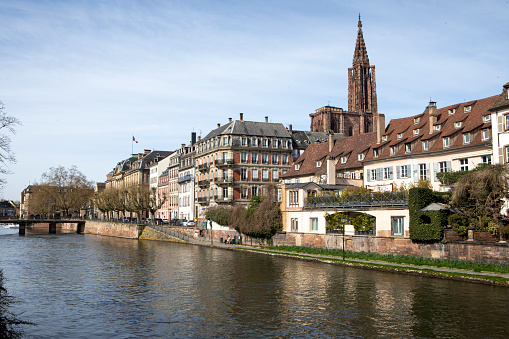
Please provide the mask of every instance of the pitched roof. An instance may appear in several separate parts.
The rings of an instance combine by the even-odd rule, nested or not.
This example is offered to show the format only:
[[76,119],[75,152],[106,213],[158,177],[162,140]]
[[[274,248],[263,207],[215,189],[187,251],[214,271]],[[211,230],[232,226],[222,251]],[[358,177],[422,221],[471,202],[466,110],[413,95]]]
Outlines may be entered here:
[[503,86],[503,90],[502,92],[498,97],[496,101],[493,105],[489,110],[492,111],[500,109],[509,107],[509,94],[508,96],[509,88],[509,82]]
[[[440,126],[438,130],[434,129],[431,134],[429,126],[430,122],[429,109],[429,105],[423,113],[414,116],[391,120],[384,135],[387,139],[388,143],[384,144],[373,144],[364,161],[374,161],[399,156],[422,154],[439,151],[443,151],[484,144],[491,142],[491,136],[483,141],[481,133],[473,133],[469,145],[464,145],[462,137],[454,138],[465,133],[474,132],[483,129],[491,127],[491,121],[485,122],[483,117],[490,114],[489,109],[499,96],[493,96],[486,98],[448,106],[436,110],[437,121],[432,126]],[[415,141],[417,142],[410,152],[406,152],[405,145]],[[444,148],[442,140],[447,137],[451,137],[449,147]],[[428,150],[423,150],[421,141],[425,141],[428,140]],[[378,150],[378,157],[374,157],[374,148]],[[391,147],[394,147],[394,153],[390,154]],[[453,114],[450,114],[451,110],[455,110]],[[470,106],[470,110],[465,109]]]
[[217,128],[208,133],[206,137],[196,143],[200,143],[216,137],[220,135],[243,135],[248,136],[271,137],[286,137],[290,139],[291,135],[282,123],[257,122],[240,120],[235,120]]
[[[327,142],[329,137],[327,132],[298,131],[292,131],[291,135],[292,137],[292,143],[293,149],[306,149],[310,144],[315,143]],[[334,133],[334,139],[340,139],[346,137],[341,133]]]
[[[363,167],[358,158],[358,154],[363,153],[371,144],[376,142],[376,133],[371,133],[364,134],[348,137],[343,139],[335,140],[333,149],[330,154],[336,161],[336,170],[340,170],[353,169]],[[309,175],[326,174],[326,158],[329,153],[329,146],[328,142],[323,142],[309,145],[301,156],[294,163],[299,165],[299,170],[295,170],[295,166],[280,177],[284,178],[297,177]],[[340,162],[342,157],[345,157],[346,162],[344,164]],[[321,161],[321,167],[316,166],[318,161]]]

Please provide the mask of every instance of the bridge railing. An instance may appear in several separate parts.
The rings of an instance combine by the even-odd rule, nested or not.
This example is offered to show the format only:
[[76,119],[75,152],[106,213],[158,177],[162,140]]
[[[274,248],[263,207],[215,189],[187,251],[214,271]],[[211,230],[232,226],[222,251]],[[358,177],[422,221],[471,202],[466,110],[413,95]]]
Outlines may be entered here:
[[195,239],[181,232],[176,229],[172,228],[151,225],[149,227],[154,229],[160,232],[167,234],[176,238],[181,239],[185,241],[191,241],[191,239]]

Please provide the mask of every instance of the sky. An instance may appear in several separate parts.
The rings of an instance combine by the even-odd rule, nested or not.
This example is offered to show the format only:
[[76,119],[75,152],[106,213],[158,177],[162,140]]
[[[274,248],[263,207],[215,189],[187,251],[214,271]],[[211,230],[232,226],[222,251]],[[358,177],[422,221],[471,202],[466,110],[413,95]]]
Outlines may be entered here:
[[[309,114],[326,105],[348,108],[347,71],[352,64],[359,12],[370,63],[376,67],[376,81],[379,113],[385,114],[387,120],[420,114],[432,99],[440,107],[501,94],[503,84],[509,82],[509,0],[455,1],[424,1],[256,0],[222,1],[185,0],[179,1],[132,0],[102,1],[44,0],[28,1],[0,0],[0,98],[8,115],[18,118],[22,123],[11,137],[11,147],[18,161],[7,166],[12,173],[4,176],[7,182],[0,193],[3,199],[19,200],[21,191],[28,185],[37,181],[52,167],[76,167],[92,181],[101,183],[118,162],[145,149],[170,151],[190,142],[193,131],[202,136],[243,112],[245,120],[278,122],[297,130],[310,130]],[[132,143],[133,135],[139,143]]]

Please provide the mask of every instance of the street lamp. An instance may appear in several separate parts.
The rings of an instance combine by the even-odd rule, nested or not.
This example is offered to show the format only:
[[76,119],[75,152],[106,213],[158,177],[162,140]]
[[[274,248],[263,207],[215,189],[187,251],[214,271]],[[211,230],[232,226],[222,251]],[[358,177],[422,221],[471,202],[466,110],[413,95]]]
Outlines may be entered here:
[[341,218],[341,219],[343,235],[342,234],[342,239],[343,243],[342,250],[343,261],[345,261],[345,226],[347,219],[344,217]]

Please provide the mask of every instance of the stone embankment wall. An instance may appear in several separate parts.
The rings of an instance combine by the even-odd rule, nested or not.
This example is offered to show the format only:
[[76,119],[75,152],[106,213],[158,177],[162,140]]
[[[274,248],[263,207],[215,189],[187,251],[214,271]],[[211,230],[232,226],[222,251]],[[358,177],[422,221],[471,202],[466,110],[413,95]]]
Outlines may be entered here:
[[105,222],[89,221],[87,219],[85,227],[85,234],[93,234],[98,235],[118,237],[125,238],[138,239],[144,229],[143,225],[130,224],[116,223]]
[[139,239],[148,240],[168,241],[173,242],[185,242],[184,240],[173,237],[165,233],[161,232],[149,227],[146,227],[143,231],[139,238]]
[[[424,243],[416,243],[407,238],[362,236],[364,235],[352,236],[347,235],[344,237],[345,243],[345,249],[357,252],[373,252],[381,254],[395,254],[428,257],[442,259],[454,259],[498,263],[506,263],[509,256],[509,244],[499,242],[495,243],[491,242],[478,242],[464,241],[428,244]],[[343,249],[343,235],[317,235],[294,233],[278,233],[273,239],[273,245],[288,245],[316,247],[323,247],[333,249]]]

